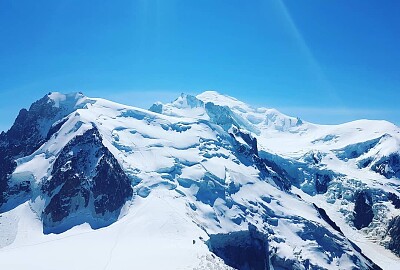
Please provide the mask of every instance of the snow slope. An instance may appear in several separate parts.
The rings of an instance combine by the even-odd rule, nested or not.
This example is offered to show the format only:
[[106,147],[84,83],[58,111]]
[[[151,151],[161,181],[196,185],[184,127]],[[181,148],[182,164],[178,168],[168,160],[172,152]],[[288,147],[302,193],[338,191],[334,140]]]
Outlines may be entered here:
[[[14,269],[38,268],[45,269],[129,269],[134,268],[157,269],[232,269],[226,264],[229,258],[220,258],[210,251],[209,236],[247,230],[252,225],[268,239],[267,265],[272,269],[367,269],[379,266],[384,269],[398,269],[400,258],[393,253],[397,244],[389,232],[391,220],[400,214],[395,204],[398,197],[398,165],[400,129],[389,122],[361,120],[336,126],[315,125],[283,114],[273,109],[255,108],[233,98],[208,91],[195,97],[183,94],[170,104],[156,103],[148,110],[123,105],[97,98],[88,98],[80,94],[52,93],[41,99],[40,106],[51,106],[55,112],[48,117],[39,110],[28,110],[28,116],[38,123],[31,134],[32,147],[13,148],[9,133],[3,133],[0,138],[0,153],[4,153],[4,164],[11,164],[15,159],[15,166],[1,177],[4,202],[0,207],[0,265]],[[357,220],[363,226],[359,230],[354,225],[359,214],[356,209],[373,213],[372,220]],[[360,205],[358,197],[367,202]],[[17,118],[14,129],[20,126]],[[320,213],[322,208],[328,217]],[[341,229],[334,228],[332,221]]]

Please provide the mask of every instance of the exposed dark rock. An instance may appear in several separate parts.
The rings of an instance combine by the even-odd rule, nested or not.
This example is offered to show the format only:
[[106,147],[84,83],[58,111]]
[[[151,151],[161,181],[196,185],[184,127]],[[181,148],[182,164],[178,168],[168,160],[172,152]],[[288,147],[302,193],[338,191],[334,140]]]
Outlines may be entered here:
[[53,135],[60,130],[60,129],[63,125],[68,119],[67,118],[62,120],[58,122],[57,122],[51,126],[50,130],[48,132],[46,138],[46,140],[49,140],[52,136]]
[[94,200],[95,213],[102,216],[109,212],[111,213],[119,210],[130,197],[132,197],[132,193],[131,182],[114,157],[108,149],[104,152],[104,156],[100,160],[96,168],[96,173],[93,179],[93,185],[92,192]]
[[320,164],[323,156],[322,156],[321,152],[317,151],[311,151],[307,153],[303,156],[304,161],[310,164],[316,165]]
[[397,216],[390,221],[388,228],[388,234],[390,237],[390,241],[388,245],[388,248],[393,251],[393,252],[399,256],[400,256],[400,216]]
[[388,193],[388,200],[392,202],[392,204],[396,207],[394,208],[399,209],[400,207],[400,199],[396,194],[392,193]]
[[9,184],[8,182],[10,174],[14,171],[16,167],[16,163],[9,155],[6,150],[6,149],[0,147],[0,210],[2,205],[6,202],[8,198]]
[[291,187],[291,183],[287,174],[285,170],[279,167],[272,161],[258,157],[256,155],[253,157],[254,163],[259,171],[260,171],[262,178],[269,177],[271,177],[275,184],[282,189],[288,191]]
[[358,162],[358,167],[361,168],[365,168],[367,167],[372,163],[373,159],[374,158],[369,157],[369,158],[364,159]]
[[210,235],[210,239],[206,242],[210,250],[219,257],[223,259],[226,264],[237,269],[244,270],[264,270],[269,269],[268,241],[266,235],[257,231],[254,226],[250,225],[248,231],[241,231],[224,234],[220,234]]
[[372,170],[386,177],[387,178],[391,178],[393,177],[400,178],[400,156],[398,153],[394,153],[390,155],[383,157],[377,162],[374,163],[371,167]]
[[372,221],[374,217],[374,215],[372,207],[373,204],[371,196],[367,191],[363,190],[356,193],[355,196],[354,221],[353,219],[354,225],[357,229],[361,229],[365,227],[368,227],[369,225]]
[[231,135],[236,136],[240,136],[249,147],[250,148],[249,150],[251,154],[258,155],[258,152],[257,139],[248,133],[241,131],[241,130],[234,127],[233,130],[234,134]]
[[313,203],[314,208],[315,208],[323,219],[334,229],[340,233],[343,234],[343,233],[340,228],[333,220],[329,217],[324,209],[319,207]]
[[6,132],[2,132],[0,135],[0,209],[5,210],[1,208],[9,199],[13,195],[18,195],[19,186],[22,193],[29,192],[30,188],[27,182],[21,183],[9,183],[10,176],[16,168],[16,164],[15,160],[20,157],[26,156],[32,154],[45,140],[45,135],[41,129],[41,123],[44,123],[54,116],[57,112],[57,108],[53,107],[47,95],[31,105],[29,111],[25,109],[21,109],[12,127]]
[[326,193],[328,189],[328,185],[331,180],[330,176],[325,174],[326,175],[324,175],[318,173],[317,172],[316,177],[315,185],[317,193],[323,194],[321,193]]
[[52,124],[56,121],[65,116],[61,112],[61,108],[55,107],[53,102],[47,95],[35,102],[30,106],[29,110],[23,109],[20,111],[13,125],[5,135],[12,157],[13,156],[17,158],[19,157],[28,155],[34,152],[45,140]]
[[62,232],[74,226],[87,221],[94,228],[105,226],[115,221],[119,214],[121,208],[124,204],[132,195],[132,189],[130,180],[126,175],[111,152],[102,144],[102,140],[98,131],[95,127],[85,132],[83,135],[76,137],[67,144],[59,155],[53,166],[52,175],[42,186],[42,190],[44,194],[50,197],[42,215],[44,230],[45,233],[55,232],[56,233]]
[[[236,157],[244,164],[248,166],[255,165],[260,172],[260,176],[262,179],[271,178],[277,186],[285,190],[290,190],[291,186],[291,183],[289,179],[289,176],[285,170],[280,166],[270,159],[262,158],[260,156],[261,153],[265,155],[263,151],[259,153],[257,145],[257,139],[233,126],[232,129],[233,133],[229,133],[233,143],[236,153]],[[241,137],[245,143],[238,141],[237,137]]]
[[[27,156],[31,154],[35,151],[55,133],[61,126],[63,121],[53,126],[53,124],[68,115],[75,109],[74,105],[69,104],[66,106],[56,106],[53,100],[47,95],[42,98],[31,105],[29,110],[21,109],[12,127],[6,132],[0,133],[0,209],[4,210],[3,207],[13,196],[22,197],[31,190],[29,181],[24,181],[16,183],[10,183],[10,176],[16,168],[15,160],[21,157]],[[8,205],[7,208],[8,209],[17,205]]]

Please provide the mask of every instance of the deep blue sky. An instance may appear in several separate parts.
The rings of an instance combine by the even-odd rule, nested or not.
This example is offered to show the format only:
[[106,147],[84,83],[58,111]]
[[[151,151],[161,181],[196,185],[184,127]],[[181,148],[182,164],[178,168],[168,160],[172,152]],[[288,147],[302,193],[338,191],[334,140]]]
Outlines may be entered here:
[[216,90],[257,106],[275,107],[285,113],[318,123],[338,123],[360,118],[385,119],[400,125],[400,1],[312,0],[304,1],[254,0],[250,1],[226,0],[192,0],[89,1],[73,0],[56,1],[50,0],[1,0],[0,5],[0,130],[8,129],[21,107],[26,107],[50,91],[70,92],[81,91],[91,97],[102,97],[140,107],[149,107],[153,101],[170,101],[182,92],[195,94],[207,90]]

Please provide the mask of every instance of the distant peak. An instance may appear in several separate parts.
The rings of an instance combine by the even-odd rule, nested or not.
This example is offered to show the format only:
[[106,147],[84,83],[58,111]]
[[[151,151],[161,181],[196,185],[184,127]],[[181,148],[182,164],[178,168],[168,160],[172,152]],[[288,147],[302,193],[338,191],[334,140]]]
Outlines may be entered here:
[[211,102],[217,105],[232,107],[249,107],[248,105],[243,102],[242,102],[235,98],[225,95],[218,93],[220,92],[214,91],[206,91],[196,96],[199,100],[201,100],[206,103]]
[[[206,98],[206,97],[210,98],[223,97],[229,97],[220,93],[214,90],[208,90],[196,96],[199,97]],[[235,99],[231,97],[230,97],[229,98]]]
[[180,108],[185,108],[189,107],[191,108],[200,107],[204,105],[203,102],[196,97],[192,95],[183,93],[181,93],[181,95],[174,101],[172,103],[175,107]]

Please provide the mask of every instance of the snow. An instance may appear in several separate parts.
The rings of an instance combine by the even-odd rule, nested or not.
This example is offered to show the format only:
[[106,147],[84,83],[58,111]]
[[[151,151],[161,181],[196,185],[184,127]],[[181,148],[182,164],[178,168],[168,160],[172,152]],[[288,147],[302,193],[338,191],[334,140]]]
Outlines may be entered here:
[[[368,228],[358,231],[350,224],[353,206],[351,200],[354,190],[367,187],[372,192],[392,192],[400,196],[398,179],[388,179],[368,168],[359,168],[359,162],[367,158],[377,159],[400,151],[400,128],[386,121],[361,120],[339,125],[316,125],[268,108],[254,108],[236,99],[210,90],[195,97],[183,94],[170,104],[158,104],[163,110],[159,113],[124,105],[98,98],[88,98],[79,93],[68,94],[52,93],[48,96],[56,108],[65,108],[69,112],[59,130],[32,155],[18,159],[17,167],[12,176],[12,182],[31,177],[39,188],[43,180],[50,179],[53,163],[65,145],[75,137],[96,126],[102,137],[103,143],[116,158],[126,173],[133,179],[134,198],[128,202],[118,221],[108,227],[93,230],[86,224],[77,226],[61,234],[45,234],[39,217],[46,199],[38,196],[0,216],[0,266],[10,269],[118,269],[142,268],[147,269],[231,269],[211,254],[203,240],[208,240],[208,234],[246,230],[249,223],[254,224],[260,231],[275,232],[269,237],[271,246],[279,257],[296,260],[308,260],[313,264],[332,269],[349,269],[355,265],[351,256],[356,253],[347,240],[328,225],[319,215],[312,203],[326,210],[327,214],[342,230],[347,238],[356,243],[369,258],[385,269],[394,269],[400,263],[400,259],[379,244],[382,230],[390,218],[400,214],[390,203],[379,202],[375,205],[376,217]],[[223,110],[237,127],[257,139],[257,149],[282,158],[290,164],[302,164],[302,169],[325,170],[338,174],[342,177],[331,181],[327,194],[308,193],[306,181],[288,193],[279,189],[271,178],[260,178],[260,172],[255,165],[235,151],[233,142],[249,145],[239,136],[228,135],[234,129],[222,127],[206,108],[208,102],[230,109]],[[345,253],[338,257],[332,256],[317,240],[303,239],[304,231],[313,226],[336,239]],[[311,153],[321,158],[318,164],[310,164],[307,158]],[[359,156],[352,158],[348,149],[357,149]],[[370,149],[365,143],[372,140],[378,141]],[[335,192],[344,192],[340,199]]]
[[57,92],[52,92],[48,95],[49,101],[49,102],[52,101],[54,107],[59,108],[64,107],[62,108],[72,109],[76,108],[81,107],[88,102],[91,102],[81,93],[76,93],[64,94]]
[[215,91],[206,91],[196,96],[199,100],[201,100],[206,103],[207,102],[211,102],[217,105],[232,107],[243,108],[243,110],[250,107],[248,105],[232,97],[226,96],[227,95],[222,95]]
[[[329,216],[341,229],[346,237],[350,240],[357,244],[361,249],[364,254],[371,259],[383,269],[388,270],[397,270],[400,262],[400,258],[399,258],[389,251],[383,247],[375,243],[369,236],[357,231],[352,228],[344,221],[340,215],[340,212],[337,206],[333,207],[326,202],[319,196],[310,196],[302,191],[298,189],[294,188],[294,192],[302,197],[308,201],[312,202],[326,210]],[[400,212],[398,209],[398,215]]]
[[[0,250],[1,266],[11,269],[54,269],[56,261],[57,269],[129,269],[133,266],[142,269],[191,269],[201,263],[202,258],[211,254],[199,237],[207,239],[207,235],[200,228],[193,226],[191,220],[182,214],[182,204],[175,200],[164,198],[163,191],[152,193],[146,201],[137,201],[129,208],[133,209],[122,219],[112,226],[92,231],[88,225],[82,225],[74,228],[61,235],[43,235],[40,231],[41,226],[40,221],[35,222],[26,203],[11,211],[25,219],[19,221],[18,234],[13,244]],[[20,260],[22,253],[25,259]],[[193,240],[197,241],[193,245]]]

